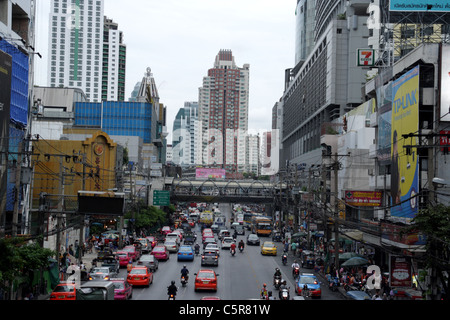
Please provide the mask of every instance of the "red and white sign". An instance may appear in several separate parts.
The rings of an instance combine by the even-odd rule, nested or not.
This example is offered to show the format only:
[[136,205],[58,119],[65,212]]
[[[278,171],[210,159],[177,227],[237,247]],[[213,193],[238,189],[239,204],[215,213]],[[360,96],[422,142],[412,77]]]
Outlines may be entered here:
[[380,191],[353,191],[347,190],[345,193],[345,202],[348,204],[355,206],[380,206],[381,204],[382,196],[382,192]]

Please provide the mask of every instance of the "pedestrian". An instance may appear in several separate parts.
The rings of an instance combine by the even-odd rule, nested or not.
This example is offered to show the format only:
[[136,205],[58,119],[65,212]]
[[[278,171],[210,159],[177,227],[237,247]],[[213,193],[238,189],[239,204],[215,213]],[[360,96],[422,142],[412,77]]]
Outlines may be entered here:
[[296,252],[298,244],[294,241],[291,245],[291,249],[295,258],[296,255]]

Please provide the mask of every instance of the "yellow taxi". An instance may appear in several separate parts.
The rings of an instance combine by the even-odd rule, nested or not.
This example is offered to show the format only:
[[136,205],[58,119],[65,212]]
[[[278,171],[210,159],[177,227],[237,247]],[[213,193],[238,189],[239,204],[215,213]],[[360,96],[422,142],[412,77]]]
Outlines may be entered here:
[[277,248],[274,242],[268,241],[266,241],[262,244],[261,249],[261,254],[264,255],[277,255]]

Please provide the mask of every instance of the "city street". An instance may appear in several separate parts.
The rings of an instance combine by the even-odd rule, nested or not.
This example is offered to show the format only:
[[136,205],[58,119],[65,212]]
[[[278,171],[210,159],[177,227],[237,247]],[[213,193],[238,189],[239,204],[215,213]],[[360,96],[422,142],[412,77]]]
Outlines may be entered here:
[[[177,300],[198,300],[206,296],[216,296],[224,300],[237,300],[258,299],[263,283],[267,284],[268,290],[272,290],[274,296],[278,298],[278,291],[272,286],[273,276],[276,267],[280,268],[283,276],[290,288],[291,297],[295,296],[294,287],[295,283],[291,273],[291,265],[294,259],[291,254],[288,259],[288,264],[284,267],[281,261],[282,243],[276,243],[278,247],[278,256],[265,256],[261,255],[259,246],[246,246],[243,253],[238,252],[232,257],[228,250],[221,250],[218,267],[201,266],[201,255],[196,256],[192,262],[178,261],[176,253],[171,253],[169,261],[160,261],[159,268],[154,274],[154,281],[149,288],[133,287],[133,300],[167,300],[167,288],[173,279],[178,287]],[[195,273],[202,268],[213,268],[218,275],[218,292],[209,291],[195,292],[194,287]],[[338,292],[334,293],[327,289],[327,283],[322,284],[322,300],[342,300],[343,298]],[[180,272],[184,263],[189,270],[190,274],[189,282],[186,287],[182,287],[180,281]],[[230,205],[220,205],[221,212],[229,218]],[[121,269],[119,276],[126,278],[126,269]],[[250,231],[246,231],[246,236],[238,236],[237,240],[245,239]],[[301,269],[301,272],[311,273],[312,269]],[[200,228],[196,225],[195,231],[200,235]],[[321,282],[327,281],[319,277]],[[261,243],[266,239],[261,238]]]

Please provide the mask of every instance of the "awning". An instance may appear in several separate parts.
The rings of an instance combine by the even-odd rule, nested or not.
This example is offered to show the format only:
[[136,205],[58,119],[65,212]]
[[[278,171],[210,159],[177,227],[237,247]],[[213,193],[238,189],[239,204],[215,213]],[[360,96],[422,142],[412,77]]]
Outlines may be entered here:
[[360,231],[352,231],[342,234],[353,240],[360,241],[362,241],[363,237],[363,233]]

